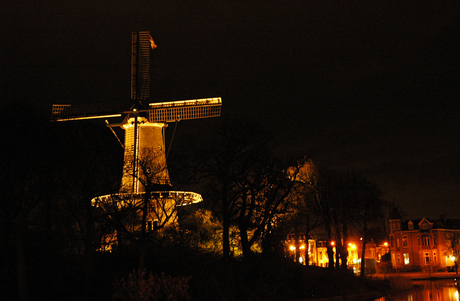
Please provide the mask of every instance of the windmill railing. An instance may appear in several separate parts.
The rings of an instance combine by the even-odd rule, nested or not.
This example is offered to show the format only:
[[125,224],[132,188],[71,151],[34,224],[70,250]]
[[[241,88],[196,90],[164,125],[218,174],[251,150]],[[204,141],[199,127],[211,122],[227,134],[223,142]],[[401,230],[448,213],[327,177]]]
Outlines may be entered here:
[[[175,201],[176,206],[183,206],[201,202],[203,199],[201,195],[197,193],[193,192],[183,191],[154,191],[150,193],[150,200],[154,201],[157,199],[169,199]],[[109,204],[114,202],[128,202],[133,203],[139,202],[145,199],[145,193],[117,193],[115,194],[111,194],[100,196],[93,198],[91,202],[93,206],[98,207],[100,203]]]

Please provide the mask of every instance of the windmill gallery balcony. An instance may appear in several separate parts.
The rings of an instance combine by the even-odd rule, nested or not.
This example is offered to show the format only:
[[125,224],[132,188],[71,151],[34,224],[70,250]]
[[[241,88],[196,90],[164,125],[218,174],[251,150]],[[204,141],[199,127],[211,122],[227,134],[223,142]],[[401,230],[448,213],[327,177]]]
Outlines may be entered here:
[[[94,208],[102,210],[103,214],[123,222],[124,230],[132,234],[139,233],[144,231],[153,233],[160,229],[174,226],[177,220],[177,207],[189,205],[201,202],[203,200],[201,195],[193,192],[179,191],[154,191],[148,194],[144,192],[138,193],[121,193],[99,196],[92,199],[91,203]],[[99,251],[110,252],[119,244],[118,237],[120,234],[116,227],[103,234]],[[145,216],[144,221],[141,216]]]

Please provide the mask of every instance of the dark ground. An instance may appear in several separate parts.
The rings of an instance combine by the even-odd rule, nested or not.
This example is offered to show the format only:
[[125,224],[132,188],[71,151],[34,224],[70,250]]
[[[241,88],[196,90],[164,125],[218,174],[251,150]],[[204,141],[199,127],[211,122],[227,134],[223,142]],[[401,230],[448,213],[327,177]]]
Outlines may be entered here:
[[[344,296],[348,300],[363,300],[369,296],[378,297],[386,294],[390,288],[387,282],[362,279],[353,275],[347,271],[331,271],[325,268],[300,266],[285,258],[272,258],[256,256],[250,260],[233,260],[225,262],[219,257],[183,248],[175,248],[152,253],[148,262],[148,272],[157,275],[165,275],[181,278],[190,278],[188,292],[191,300],[303,300],[339,296]],[[136,258],[131,254],[97,254],[91,284],[92,290],[88,291],[85,286],[85,277],[82,258],[59,256],[52,254],[29,253],[28,260],[29,294],[31,300],[112,300],[116,282],[132,273],[136,264]],[[3,269],[1,283],[6,286],[1,290],[14,300],[15,277]],[[7,268],[14,270],[13,262]]]

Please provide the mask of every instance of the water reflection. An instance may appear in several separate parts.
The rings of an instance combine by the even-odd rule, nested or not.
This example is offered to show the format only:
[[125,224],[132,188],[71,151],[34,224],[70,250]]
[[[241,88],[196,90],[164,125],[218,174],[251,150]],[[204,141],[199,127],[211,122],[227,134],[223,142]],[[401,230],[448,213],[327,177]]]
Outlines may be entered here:
[[450,279],[448,280],[435,280],[431,281],[427,280],[419,281],[413,281],[414,289],[406,292],[394,294],[374,300],[377,301],[459,301],[460,279]]

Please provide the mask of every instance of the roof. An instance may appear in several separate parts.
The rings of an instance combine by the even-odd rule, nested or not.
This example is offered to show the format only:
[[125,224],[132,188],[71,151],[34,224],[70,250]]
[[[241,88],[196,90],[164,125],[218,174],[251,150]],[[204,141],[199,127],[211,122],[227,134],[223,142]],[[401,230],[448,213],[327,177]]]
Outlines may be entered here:
[[460,219],[447,219],[442,217],[439,219],[432,219],[428,218],[418,219],[409,220],[402,222],[402,228],[401,226],[402,231],[409,231],[409,223],[412,222],[413,224],[413,229],[410,230],[420,230],[420,226],[419,226],[422,221],[425,220],[433,224],[432,229],[443,229],[456,230],[460,230]]

